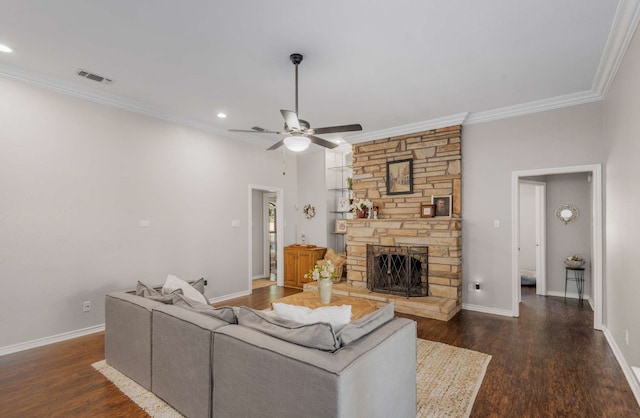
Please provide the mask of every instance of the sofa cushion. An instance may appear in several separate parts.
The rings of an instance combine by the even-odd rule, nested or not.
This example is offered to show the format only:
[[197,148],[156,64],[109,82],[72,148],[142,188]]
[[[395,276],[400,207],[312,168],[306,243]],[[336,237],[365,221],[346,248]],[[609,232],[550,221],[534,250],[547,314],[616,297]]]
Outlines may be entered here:
[[313,309],[303,306],[299,306],[282,303],[272,303],[273,310],[278,317],[304,324],[310,324],[320,322],[325,322],[331,324],[335,332],[339,331],[343,327],[350,322],[352,313],[351,309],[351,305],[333,306],[320,307]]
[[[168,275],[166,280],[162,288],[162,293],[166,294],[171,292],[177,289],[182,289],[183,295],[188,298],[203,304],[208,304],[208,301],[203,294],[198,290],[197,290],[185,281],[177,277],[172,275]],[[203,286],[203,279],[200,279]]]
[[390,321],[394,318],[394,304],[389,304],[382,308],[377,310],[372,313],[365,316],[344,326],[337,336],[341,347],[346,345],[372,332],[381,326]]
[[173,300],[174,294],[182,294],[182,289],[177,289],[170,293],[164,294],[154,288],[143,283],[138,281],[136,286],[135,295],[139,296],[167,304],[171,304]]
[[327,351],[336,351],[339,347],[339,343],[331,325],[327,323],[304,324],[276,317],[265,315],[264,313],[245,307],[238,308],[238,324],[250,328],[254,329],[270,336],[302,346]]
[[232,307],[223,307],[215,308],[207,304],[203,304],[186,297],[185,295],[179,294],[175,294],[173,297],[173,304],[180,307],[196,312],[219,319],[231,324],[236,324],[237,320],[235,312]]

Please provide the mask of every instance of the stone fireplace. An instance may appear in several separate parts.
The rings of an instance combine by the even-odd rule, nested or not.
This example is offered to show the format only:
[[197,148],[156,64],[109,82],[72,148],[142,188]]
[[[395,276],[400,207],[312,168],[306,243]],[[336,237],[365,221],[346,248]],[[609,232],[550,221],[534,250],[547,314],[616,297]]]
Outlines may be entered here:
[[[367,289],[367,277],[376,267],[367,265],[367,246],[428,247],[428,262],[420,267],[425,271],[425,295],[411,298],[406,303],[400,295],[394,296],[397,311],[438,319],[447,320],[454,316],[461,308],[462,280],[461,236],[462,232],[461,205],[461,126],[457,125],[403,136],[382,139],[355,145],[353,155],[353,190],[355,199],[370,199],[378,209],[378,219],[349,219],[347,230],[347,293],[375,299],[385,293],[379,289]],[[413,192],[409,194],[399,194],[387,195],[386,176],[387,162],[413,159]],[[420,216],[421,204],[431,203],[432,196],[450,196],[452,204],[450,217],[424,218]]]

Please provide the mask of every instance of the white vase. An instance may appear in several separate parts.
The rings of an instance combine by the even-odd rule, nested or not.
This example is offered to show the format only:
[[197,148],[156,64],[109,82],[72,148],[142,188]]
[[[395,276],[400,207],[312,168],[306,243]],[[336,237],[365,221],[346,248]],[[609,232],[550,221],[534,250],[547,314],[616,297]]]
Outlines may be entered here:
[[318,288],[320,300],[323,304],[327,304],[331,302],[332,285],[332,281],[327,279],[318,280]]

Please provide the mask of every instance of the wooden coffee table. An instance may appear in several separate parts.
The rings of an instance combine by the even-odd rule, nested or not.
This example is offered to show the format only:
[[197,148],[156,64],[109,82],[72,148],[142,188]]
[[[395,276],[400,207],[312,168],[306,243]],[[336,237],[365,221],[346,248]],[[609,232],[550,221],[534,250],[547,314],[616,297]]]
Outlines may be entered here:
[[352,316],[351,320],[356,320],[370,313],[374,312],[377,308],[376,303],[365,299],[361,299],[347,296],[336,295],[334,293],[331,298],[331,302],[327,304],[323,304],[319,299],[319,295],[317,291],[306,291],[299,293],[275,300],[271,303],[282,303],[299,306],[304,306],[313,309],[326,306],[332,306],[351,305]]

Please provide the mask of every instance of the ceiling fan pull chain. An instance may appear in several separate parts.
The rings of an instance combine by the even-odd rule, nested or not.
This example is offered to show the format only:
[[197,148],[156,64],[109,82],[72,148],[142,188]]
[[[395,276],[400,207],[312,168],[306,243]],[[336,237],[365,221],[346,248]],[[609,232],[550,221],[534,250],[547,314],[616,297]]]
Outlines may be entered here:
[[282,173],[284,177],[286,174],[286,147],[283,147],[283,173]]

